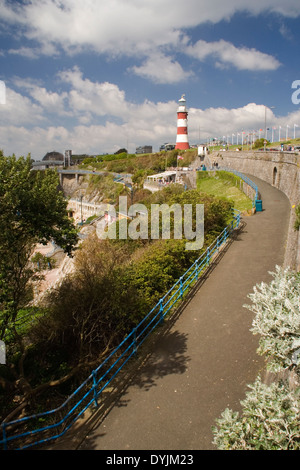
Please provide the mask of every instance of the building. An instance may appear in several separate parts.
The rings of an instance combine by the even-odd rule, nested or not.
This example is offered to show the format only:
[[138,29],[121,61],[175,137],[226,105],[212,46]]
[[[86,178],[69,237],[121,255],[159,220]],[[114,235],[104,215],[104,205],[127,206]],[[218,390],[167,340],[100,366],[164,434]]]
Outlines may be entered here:
[[152,146],[147,146],[147,145],[145,146],[141,146],[136,148],[136,154],[145,154],[152,153]]
[[161,145],[159,150],[162,151],[169,151],[175,149],[175,144],[166,143],[162,145]]

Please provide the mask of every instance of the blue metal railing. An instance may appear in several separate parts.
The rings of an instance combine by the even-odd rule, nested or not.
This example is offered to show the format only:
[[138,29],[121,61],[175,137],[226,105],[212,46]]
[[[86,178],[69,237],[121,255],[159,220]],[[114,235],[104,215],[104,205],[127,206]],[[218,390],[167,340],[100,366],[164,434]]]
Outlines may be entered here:
[[[233,232],[240,224],[240,212],[234,209],[234,216],[231,222],[205,251],[178,280],[143,319],[107,358],[103,361],[62,405],[55,409],[2,424],[2,440],[0,440],[4,450],[11,449],[25,449],[37,445],[43,444],[63,436],[90,406],[99,407],[98,401],[102,393],[125,365],[136,353],[139,348],[154,329],[163,321],[166,316],[184,296],[186,291],[197,282],[200,276],[210,264],[213,257],[226,242]],[[42,426],[42,422],[49,423]]]
[[219,170],[229,172],[234,174],[240,178],[253,189],[254,189],[255,193],[255,196],[253,202],[253,207],[256,207],[257,205],[257,201],[259,201],[259,194],[257,185],[245,175],[233,169],[226,167],[220,167]]
[[[197,282],[201,275],[210,264],[213,257],[227,241],[234,230],[240,226],[240,212],[233,208],[234,216],[232,221],[205,251],[178,280],[143,319],[124,339],[111,353],[67,399],[62,405],[55,409],[9,422],[2,422],[2,439],[0,443],[5,451],[10,448],[17,449],[24,449],[51,441],[63,436],[82,415],[92,406],[98,407],[101,395],[108,387],[121,370],[136,353],[138,349],[150,334],[164,319],[184,296],[186,291]],[[234,170],[224,168],[223,170],[231,172],[240,177],[255,190],[255,201],[258,201],[258,188],[251,180],[244,175]],[[43,421],[53,421],[49,424],[41,426]]]

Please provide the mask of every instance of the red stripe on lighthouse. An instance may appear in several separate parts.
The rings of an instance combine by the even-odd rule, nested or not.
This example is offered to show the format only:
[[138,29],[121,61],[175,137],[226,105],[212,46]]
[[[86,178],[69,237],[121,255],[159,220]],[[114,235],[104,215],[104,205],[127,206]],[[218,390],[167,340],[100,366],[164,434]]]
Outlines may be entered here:
[[187,127],[178,127],[177,130],[177,135],[180,134],[188,134]]

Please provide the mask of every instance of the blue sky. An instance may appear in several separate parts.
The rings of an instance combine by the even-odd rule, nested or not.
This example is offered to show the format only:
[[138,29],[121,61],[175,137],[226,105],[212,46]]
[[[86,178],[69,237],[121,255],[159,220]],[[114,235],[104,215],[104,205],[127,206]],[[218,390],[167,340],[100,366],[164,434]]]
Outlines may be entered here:
[[185,93],[189,112],[188,127],[190,145],[211,137],[226,136],[235,142],[244,133],[256,131],[264,127],[265,115],[269,127],[277,141],[281,125],[281,138],[300,136],[300,108],[291,95],[298,92],[291,85],[300,78],[299,62],[300,42],[300,0],[184,0],[37,0],[0,0],[0,79],[6,85],[6,101],[0,105],[0,146],[5,154],[28,155],[39,161],[50,150],[63,152],[70,148],[75,153],[101,154],[125,147],[132,153],[138,145],[152,145],[155,152],[163,142],[176,142],[176,112],[178,99]]

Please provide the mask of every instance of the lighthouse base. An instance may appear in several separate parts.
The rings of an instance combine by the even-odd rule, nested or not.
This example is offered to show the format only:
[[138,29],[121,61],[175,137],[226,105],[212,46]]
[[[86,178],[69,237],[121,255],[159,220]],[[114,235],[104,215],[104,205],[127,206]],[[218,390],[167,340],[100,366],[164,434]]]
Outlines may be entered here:
[[176,144],[175,149],[186,150],[190,148],[189,143],[185,142],[179,142],[177,143]]

